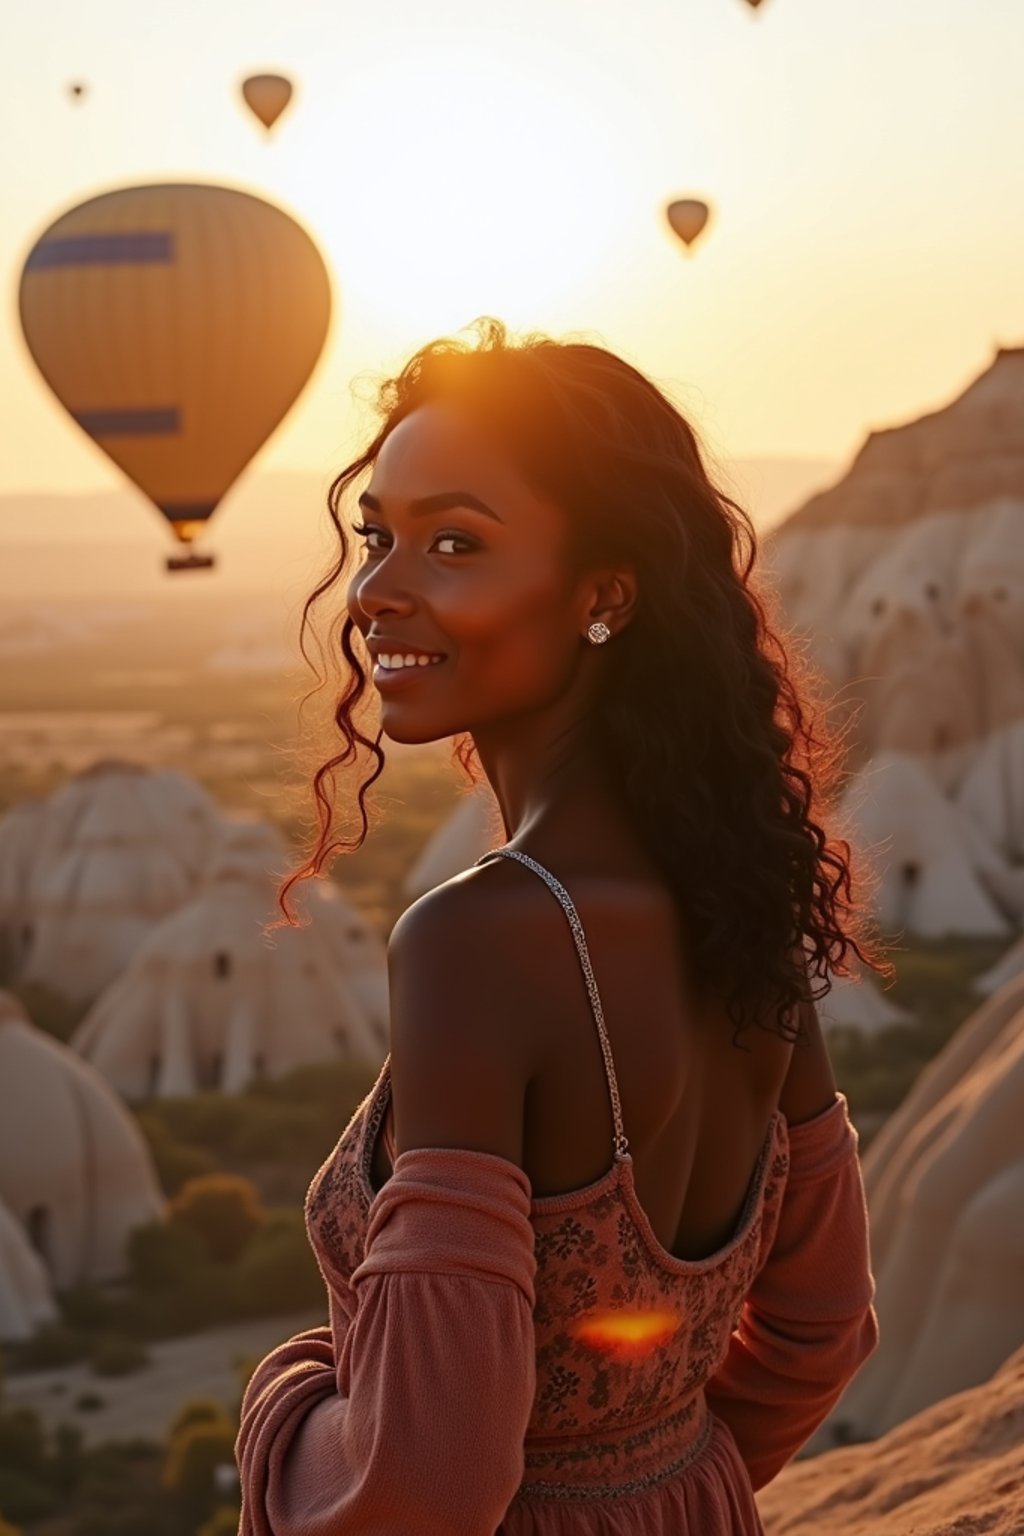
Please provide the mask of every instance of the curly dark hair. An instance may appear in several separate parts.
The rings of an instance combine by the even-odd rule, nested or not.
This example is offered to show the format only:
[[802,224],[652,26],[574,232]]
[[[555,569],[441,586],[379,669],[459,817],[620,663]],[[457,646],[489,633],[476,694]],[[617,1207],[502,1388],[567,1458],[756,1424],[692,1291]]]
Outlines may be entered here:
[[[674,894],[691,946],[698,983],[719,990],[737,1031],[760,1022],[791,1040],[803,1035],[800,1004],[828,994],[831,973],[846,976],[849,951],[878,972],[892,972],[875,951],[871,919],[853,903],[849,843],[827,838],[815,803],[836,791],[845,749],[844,733],[811,728],[806,701],[813,679],[768,620],[767,601],[750,583],[758,544],[749,516],[711,481],[692,427],[656,385],[621,358],[595,345],[532,334],[513,342],[500,320],[476,320],[477,344],[446,337],[419,348],[399,374],[380,385],[376,404],[383,421],[371,444],[332,481],[327,501],[340,546],[336,560],[304,604],[300,636],[303,654],[319,677],[315,693],[328,682],[305,650],[312,609],[344,573],[351,548],[340,515],[342,497],[376,458],[388,434],[414,409],[437,398],[460,402],[498,439],[534,491],[552,499],[568,513],[574,561],[626,560],[636,570],[638,597],[632,621],[609,648],[607,675],[585,730],[609,767],[631,823]],[[279,904],[289,922],[288,892],[296,882],[321,873],[332,854],[360,847],[368,830],[366,794],[385,764],[380,735],[363,728],[368,676],[352,643],[355,626],[345,613],[337,646],[351,670],[332,715],[345,745],[316,771],[313,784],[320,834],[308,858],[281,886]],[[348,840],[336,828],[336,770],[355,766],[362,756],[366,767],[354,801],[360,826]],[[476,777],[472,741],[456,738],[456,756],[471,778]]]

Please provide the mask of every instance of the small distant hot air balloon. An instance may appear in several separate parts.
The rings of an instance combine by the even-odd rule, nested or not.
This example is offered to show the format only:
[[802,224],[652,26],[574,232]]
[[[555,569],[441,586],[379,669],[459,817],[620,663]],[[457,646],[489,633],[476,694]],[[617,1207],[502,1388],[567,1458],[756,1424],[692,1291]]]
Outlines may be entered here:
[[[82,428],[154,503],[185,547],[195,540],[236,478],[286,413],[308,380],[326,338],[331,306],[329,274],[311,237],[284,211],[248,193],[213,185],[168,184],[122,188],[95,197],[65,213],[44,232],[27,257],[20,282],[20,319],[29,350],[52,391]],[[171,570],[212,564],[211,558],[190,552],[167,562]]]
[[85,82],[71,82],[68,86],[68,93],[72,100],[79,101],[83,100],[87,90]]
[[680,240],[689,248],[705,228],[709,217],[709,206],[706,202],[696,199],[679,199],[669,203],[666,209],[666,216],[671,227]]
[[267,130],[271,129],[291,99],[293,92],[292,82],[286,77],[274,74],[261,74],[248,77],[243,83],[241,89],[246,104]]

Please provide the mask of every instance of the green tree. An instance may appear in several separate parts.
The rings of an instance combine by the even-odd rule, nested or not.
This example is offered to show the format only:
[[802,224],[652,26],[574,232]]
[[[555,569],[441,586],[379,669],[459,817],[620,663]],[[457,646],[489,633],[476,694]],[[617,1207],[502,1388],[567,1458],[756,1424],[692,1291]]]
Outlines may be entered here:
[[158,1292],[181,1287],[206,1261],[205,1247],[199,1235],[188,1227],[177,1223],[159,1222],[137,1228],[130,1233],[127,1246],[128,1263],[132,1280],[142,1292]]
[[199,1176],[186,1182],[168,1207],[171,1224],[196,1233],[211,1259],[223,1263],[233,1263],[245,1250],[253,1236],[265,1223],[266,1215],[253,1184],[242,1176],[227,1174]]
[[206,1518],[224,1496],[217,1482],[217,1468],[235,1465],[234,1446],[236,1435],[233,1426],[226,1421],[194,1423],[183,1429],[169,1444],[161,1480],[164,1487],[174,1496],[184,1512],[194,1519]]
[[308,1239],[302,1211],[274,1213],[255,1237],[235,1270],[237,1309],[244,1315],[263,1315],[269,1312],[284,1312],[323,1304],[325,1296],[323,1279]]
[[147,1107],[135,1110],[137,1122],[147,1141],[163,1193],[169,1197],[174,1196],[188,1179],[216,1172],[219,1161],[210,1151],[174,1137],[156,1112]]

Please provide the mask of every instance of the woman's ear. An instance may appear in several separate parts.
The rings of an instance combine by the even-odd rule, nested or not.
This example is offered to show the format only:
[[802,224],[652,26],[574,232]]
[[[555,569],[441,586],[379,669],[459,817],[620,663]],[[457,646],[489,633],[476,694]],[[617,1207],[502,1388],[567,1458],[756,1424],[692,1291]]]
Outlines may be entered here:
[[631,567],[619,567],[596,574],[592,580],[585,615],[584,628],[595,622],[603,622],[611,632],[612,637],[621,632],[633,618],[637,597],[637,583],[635,573]]

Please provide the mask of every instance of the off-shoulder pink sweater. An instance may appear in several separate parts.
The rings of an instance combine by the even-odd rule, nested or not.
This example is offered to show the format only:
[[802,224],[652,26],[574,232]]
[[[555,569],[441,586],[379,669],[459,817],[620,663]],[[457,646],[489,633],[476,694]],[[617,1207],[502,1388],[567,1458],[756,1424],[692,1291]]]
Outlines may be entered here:
[[389,1062],[310,1188],[306,1223],[327,1284],[330,1322],[284,1342],[261,1362],[246,1388],[237,1447],[243,1497],[240,1536],[627,1536],[752,1536],[762,1530],[753,1496],[809,1438],[878,1342],[865,1203],[854,1129],[844,1094],[814,1120],[793,1126],[775,1115],[737,1234],[710,1259],[683,1262],[662,1249],[636,1200],[629,1154],[585,1192],[536,1200],[520,1167],[495,1155],[460,1149],[415,1149],[397,1155],[392,1176],[376,1194],[369,1180],[373,1140],[386,1108],[390,1079]]

